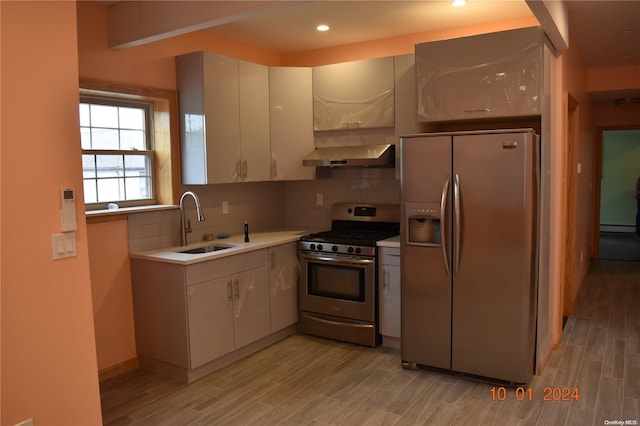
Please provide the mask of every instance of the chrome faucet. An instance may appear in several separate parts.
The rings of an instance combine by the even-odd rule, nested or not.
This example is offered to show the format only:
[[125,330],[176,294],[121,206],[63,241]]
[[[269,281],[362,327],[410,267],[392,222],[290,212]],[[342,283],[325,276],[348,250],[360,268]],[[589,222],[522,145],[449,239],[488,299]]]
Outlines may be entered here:
[[179,205],[180,209],[181,219],[181,245],[186,247],[187,243],[187,234],[192,232],[190,225],[190,221],[185,222],[185,216],[183,204],[183,201],[187,195],[191,196],[195,202],[198,223],[205,220],[204,214],[203,215],[199,199],[195,193],[191,191],[186,191],[181,196]]

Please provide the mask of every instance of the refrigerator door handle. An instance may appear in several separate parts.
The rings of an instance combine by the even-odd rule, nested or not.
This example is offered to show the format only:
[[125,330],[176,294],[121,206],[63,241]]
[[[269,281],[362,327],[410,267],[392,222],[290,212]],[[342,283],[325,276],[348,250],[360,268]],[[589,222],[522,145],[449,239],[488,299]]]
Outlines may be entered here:
[[454,258],[455,276],[457,276],[459,272],[460,260],[460,245],[461,237],[460,239],[461,224],[460,219],[461,215],[460,208],[460,199],[461,189],[459,175],[455,173],[454,184],[454,240]]
[[441,240],[441,244],[446,273],[447,272],[448,276],[450,274],[450,270],[447,252],[447,248],[446,244],[447,240],[446,235],[446,211],[447,203],[450,181],[450,177],[448,174],[444,183],[441,196],[440,209],[440,218]]

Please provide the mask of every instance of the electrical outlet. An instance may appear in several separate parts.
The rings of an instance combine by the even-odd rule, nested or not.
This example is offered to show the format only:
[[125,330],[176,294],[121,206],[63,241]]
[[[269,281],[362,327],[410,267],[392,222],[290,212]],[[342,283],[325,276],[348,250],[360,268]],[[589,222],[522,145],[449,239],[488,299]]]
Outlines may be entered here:
[[317,194],[316,195],[316,205],[318,206],[322,206],[323,204],[323,194],[319,193]]
[[223,201],[222,204],[222,214],[229,214],[229,205],[227,201]]

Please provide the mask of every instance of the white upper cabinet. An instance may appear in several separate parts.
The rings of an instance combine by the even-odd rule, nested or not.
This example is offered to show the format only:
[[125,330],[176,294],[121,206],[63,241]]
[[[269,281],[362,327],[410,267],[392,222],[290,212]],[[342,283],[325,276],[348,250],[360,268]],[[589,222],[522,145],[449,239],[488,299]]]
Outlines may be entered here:
[[313,67],[313,119],[315,131],[389,127],[394,127],[394,64],[393,57],[380,58]]
[[176,57],[177,84],[179,93],[182,145],[183,184],[202,184],[270,180],[269,139],[269,91],[267,67],[216,54],[204,52],[196,52]]
[[276,180],[305,180],[314,179],[315,171],[313,167],[303,167],[302,162],[303,158],[314,150],[312,84],[312,69],[307,67],[269,67],[270,120],[271,144],[271,179]]
[[446,121],[473,119],[532,116],[541,114],[541,98],[543,83],[542,59],[544,43],[542,30],[538,27],[526,28],[424,43],[415,46],[416,54],[418,121],[423,122]]
[[244,61],[239,61],[239,95],[240,117],[241,177],[236,180],[247,181],[265,181],[270,179],[270,129],[269,106],[269,70],[266,66]]

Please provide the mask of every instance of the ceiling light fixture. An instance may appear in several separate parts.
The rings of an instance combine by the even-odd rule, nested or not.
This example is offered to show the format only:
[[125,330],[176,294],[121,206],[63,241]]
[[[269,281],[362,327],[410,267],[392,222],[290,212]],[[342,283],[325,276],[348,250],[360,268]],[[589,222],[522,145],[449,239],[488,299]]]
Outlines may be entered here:
[[319,25],[316,28],[317,31],[321,31],[322,32],[327,31],[331,28],[327,25],[323,24]]
[[451,5],[455,7],[460,7],[466,5],[466,0],[453,0],[452,2],[451,0]]

